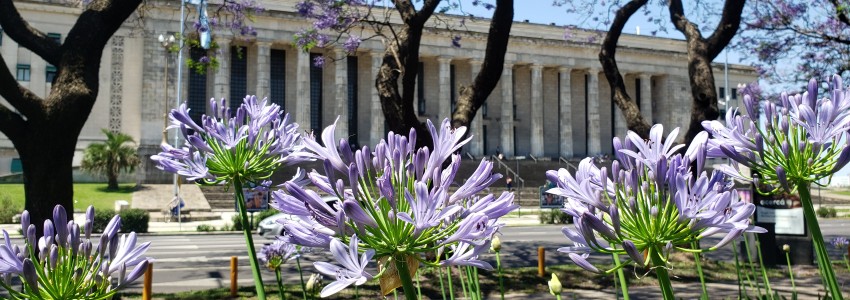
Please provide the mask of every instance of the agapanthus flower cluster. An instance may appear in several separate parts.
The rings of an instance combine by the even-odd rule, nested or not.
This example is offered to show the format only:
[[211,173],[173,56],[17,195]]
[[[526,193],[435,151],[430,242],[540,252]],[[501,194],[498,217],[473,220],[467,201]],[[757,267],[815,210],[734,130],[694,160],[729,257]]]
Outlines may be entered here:
[[181,104],[179,108],[171,111],[169,115],[172,125],[168,128],[179,128],[185,142],[182,147],[176,148],[166,144],[161,146],[163,151],[150,158],[158,163],[157,167],[168,172],[175,173],[205,184],[227,183],[236,180],[261,184],[281,165],[303,161],[304,157],[297,155],[303,147],[300,142],[297,124],[290,122],[288,113],[284,115],[277,104],[268,104],[266,99],[260,102],[255,96],[247,96],[233,114],[223,98],[220,102],[210,99],[210,109],[214,115],[202,115],[202,124],[197,124],[190,116],[186,103]]
[[299,257],[300,253],[296,245],[292,244],[286,237],[279,237],[276,241],[271,244],[265,245],[260,251],[259,259],[271,270],[277,270],[282,265],[292,259]]
[[[624,140],[614,139],[616,160],[612,162],[611,169],[595,165],[591,157],[581,161],[574,176],[565,169],[547,171],[547,178],[558,185],[546,192],[567,198],[562,211],[573,216],[576,230],[566,227],[562,231],[573,242],[575,246],[562,248],[576,264],[590,271],[602,272],[586,260],[591,251],[627,255],[630,259],[622,266],[633,263],[643,267],[666,267],[666,260],[671,250],[692,251],[710,251],[722,247],[745,232],[765,232],[762,228],[751,225],[749,219],[755,208],[753,204],[740,201],[731,181],[727,176],[717,171],[710,173],[705,170],[707,133],[703,132],[696,137],[684,154],[677,153],[684,145],[673,145],[679,129],[674,129],[665,139],[662,125],[654,125],[650,131],[650,139],[646,142],[634,132],[629,132]],[[717,233],[725,234],[721,241],[703,250],[689,249],[692,242]],[[616,268],[604,272],[615,272]]]
[[[491,239],[502,225],[498,219],[518,207],[514,202],[512,193],[479,195],[502,176],[493,172],[493,164],[483,159],[474,173],[463,180],[456,178],[461,158],[456,152],[470,139],[462,140],[466,127],[452,129],[447,118],[437,129],[429,120],[426,125],[433,139],[433,150],[426,147],[416,149],[417,132],[413,130],[406,136],[391,133],[372,150],[367,145],[360,149],[351,149],[347,140],[334,138],[336,123],[324,129],[320,141],[312,137],[304,139],[305,146],[324,166],[323,172],[312,171],[302,180],[294,180],[284,184],[284,190],[273,193],[275,209],[300,217],[295,220],[283,220],[284,228],[292,242],[303,246],[329,249],[342,268],[325,263],[315,265],[325,274],[336,277],[336,282],[328,285],[322,292],[323,296],[333,294],[351,284],[361,284],[372,277],[391,276],[389,271],[380,275],[367,273],[365,267],[375,257],[383,270],[396,268],[391,264],[405,261],[412,262],[409,271],[413,273],[420,263],[430,266],[460,265],[491,269],[489,264],[477,258],[489,249]],[[303,187],[307,179],[323,193],[338,197],[338,203],[325,203],[318,193]],[[458,186],[452,193],[449,186]],[[437,255],[426,256],[429,252]]]
[[830,242],[833,247],[840,250],[844,250],[847,249],[848,245],[850,245],[850,241],[845,237],[835,237]]
[[[791,191],[797,190],[798,185],[808,185],[831,175],[845,166],[850,159],[850,147],[848,147],[850,123],[850,95],[843,89],[841,77],[836,75],[828,81],[830,98],[818,98],[818,82],[814,79],[809,81],[806,93],[794,95],[781,94],[779,103],[755,101],[750,95],[744,95],[744,104],[747,115],[738,115],[734,109],[727,112],[725,125],[719,121],[704,121],[703,126],[712,136],[708,144],[709,156],[728,158],[735,162],[730,166],[719,166],[718,169],[737,179],[752,181]],[[743,165],[759,175],[755,178],[746,176],[738,167]]]
[[[44,236],[36,237],[36,224],[30,224],[29,212],[24,211],[21,218],[21,224],[25,239],[23,247],[11,244],[7,231],[3,230],[4,244],[0,245],[0,272],[5,280],[0,283],[14,299],[110,299],[115,292],[136,280],[145,272],[151,259],[143,256],[149,247],[150,242],[137,245],[136,232],[118,235],[121,225],[121,219],[117,215],[112,218],[100,236],[92,239],[94,216],[94,209],[91,205],[86,212],[86,222],[83,227],[69,219],[63,206],[57,205],[53,212],[53,220],[46,220],[43,226]],[[10,279],[13,274],[21,278],[22,288],[12,288]]]

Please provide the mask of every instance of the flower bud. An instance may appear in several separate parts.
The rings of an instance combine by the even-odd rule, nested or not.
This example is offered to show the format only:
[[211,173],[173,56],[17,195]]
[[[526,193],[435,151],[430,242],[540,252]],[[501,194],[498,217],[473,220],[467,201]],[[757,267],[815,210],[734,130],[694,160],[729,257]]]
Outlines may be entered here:
[[791,249],[789,245],[788,244],[784,244],[782,247],[782,250],[787,253],[788,251],[789,253]]
[[29,258],[25,258],[23,262],[23,276],[26,283],[31,289],[31,290],[37,294],[40,294],[38,286],[38,276],[33,262]]
[[26,233],[30,224],[31,224],[31,219],[30,214],[28,211],[24,210],[22,213],[20,220],[21,220],[22,230],[23,233]]
[[501,248],[501,241],[497,234],[492,238],[491,243],[491,249],[495,252],[500,252]]
[[306,284],[305,287],[306,290],[311,292],[318,288],[320,286],[322,277],[320,276],[322,275],[316,274],[315,273],[311,275]]
[[555,273],[552,273],[552,277],[550,281],[548,281],[548,285],[550,293],[551,294],[556,296],[561,294],[562,292],[562,285],[557,276]]

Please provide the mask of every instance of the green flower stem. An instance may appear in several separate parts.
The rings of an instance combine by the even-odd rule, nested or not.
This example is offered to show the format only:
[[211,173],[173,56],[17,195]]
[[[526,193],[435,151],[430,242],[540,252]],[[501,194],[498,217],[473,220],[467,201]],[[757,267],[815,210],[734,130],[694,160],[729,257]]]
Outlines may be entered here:
[[732,250],[735,258],[735,266],[737,274],[737,278],[738,290],[739,299],[747,299],[749,298],[747,294],[745,285],[742,280],[742,275],[740,261],[737,249],[738,245],[737,240],[732,246]]
[[394,258],[397,273],[402,284],[404,292],[405,299],[410,300],[416,300],[416,291],[414,287],[413,283],[407,264],[407,258],[403,255],[399,255]]
[[417,269],[416,274],[416,282],[417,296],[420,300],[422,297],[421,289],[420,274],[420,269]]
[[760,246],[760,240],[757,234],[756,237],[756,245],[759,261],[760,269],[762,274],[762,278],[764,282],[767,294],[770,299],[774,299],[774,294],[771,287],[768,275],[767,274],[766,269],[763,263],[762,253]]
[[[615,268],[617,268],[617,276],[624,300],[629,300],[629,296],[628,287],[623,269],[620,267],[621,263],[617,253],[612,253],[614,264],[615,262]],[[616,285],[617,280],[615,280]]]
[[650,259],[657,276],[658,280],[664,300],[675,300],[669,275],[667,271],[665,259],[662,256],[660,249],[654,248],[649,250]]
[[468,295],[468,292],[466,284],[464,279],[464,275],[461,270],[459,266],[458,268],[459,278],[461,283],[461,287],[463,292],[464,298],[470,299]]
[[[762,294],[760,285],[755,281],[756,275],[754,260],[752,257],[752,253],[751,253],[747,236],[744,233],[744,242],[746,250],[747,256],[747,260],[749,264],[751,272],[752,278],[751,285],[752,287],[752,282],[755,282],[755,283],[756,290],[761,297]],[[749,281],[750,277],[748,274],[748,279]]]
[[263,282],[260,271],[259,265],[253,243],[252,232],[251,227],[248,221],[244,195],[242,191],[242,185],[241,178],[235,177],[233,181],[235,197],[241,218],[241,222],[247,245],[248,252],[255,284],[257,296],[259,300],[265,300],[266,298]]
[[454,300],[453,284],[452,281],[451,267],[447,267],[446,269],[447,273],[446,275],[447,277],[450,300]]
[[[844,256],[844,262],[848,270],[848,273],[850,273],[850,258],[846,253]],[[849,249],[848,251],[850,251]]]
[[281,300],[286,300],[285,288],[282,282],[281,273],[280,268],[279,267],[275,269],[276,280],[277,282]]
[[443,281],[442,268],[443,267],[438,267],[437,269],[441,292],[443,299],[444,300],[446,300],[446,292]]
[[468,267],[472,276],[475,286],[475,293],[476,299],[481,299],[481,293],[480,284],[479,280],[478,269],[474,267]]
[[502,269],[500,261],[500,251],[496,251],[496,260],[498,276],[500,291],[501,300],[504,300],[504,289],[503,276]]
[[[702,292],[701,297],[702,300],[706,300],[709,299],[705,281],[705,279],[701,264],[701,258],[699,252],[693,252],[698,275],[700,280],[701,288]],[[698,242],[694,241],[691,246],[695,249],[699,249]]]
[[556,300],[561,300],[561,295],[560,294],[556,294],[558,295],[554,295],[556,296]]
[[[296,266],[300,277],[300,281],[302,289],[302,295],[303,299],[308,299],[306,287],[302,270],[300,262],[300,257],[296,257]],[[301,249],[299,247],[299,253]]]
[[837,282],[834,272],[832,268],[824,241],[812,203],[808,183],[798,183],[797,187],[801,200],[803,204],[805,221],[811,232],[819,268],[821,273],[825,280],[824,284],[833,300],[843,300],[843,296]]
[[795,295],[797,294],[796,287],[795,283],[794,278],[793,272],[790,260],[790,253],[786,251],[785,253],[788,270],[792,286],[792,290]]

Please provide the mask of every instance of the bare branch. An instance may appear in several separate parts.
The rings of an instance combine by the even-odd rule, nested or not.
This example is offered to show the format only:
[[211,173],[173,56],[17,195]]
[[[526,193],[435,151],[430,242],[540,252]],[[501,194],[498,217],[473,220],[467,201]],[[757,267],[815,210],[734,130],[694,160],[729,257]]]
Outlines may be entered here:
[[624,27],[633,14],[646,4],[649,0],[633,0],[616,11],[615,16],[610,28],[603,41],[599,55],[599,59],[612,93],[614,101],[623,113],[623,116],[626,120],[628,128],[642,137],[648,137],[649,133],[650,125],[642,116],[639,109],[636,104],[627,93],[624,81],[617,64],[615,56],[618,42]]
[[52,65],[59,65],[61,52],[60,45],[53,40],[48,38],[46,34],[31,26],[27,21],[23,19],[15,6],[13,1],[9,0],[0,0],[0,24],[7,35],[21,46],[30,50]]
[[724,6],[720,22],[715,30],[707,40],[708,46],[708,52],[709,58],[713,60],[729,43],[735,35],[740,27],[742,13],[746,0],[726,0]]
[[[29,90],[20,85],[16,79],[8,68],[2,67],[4,68],[0,68],[0,95],[10,104],[28,118],[38,119],[43,115],[42,100],[36,95]],[[6,62],[2,55],[0,55],[0,66],[6,66]],[[8,118],[0,118],[1,119],[10,119]]]

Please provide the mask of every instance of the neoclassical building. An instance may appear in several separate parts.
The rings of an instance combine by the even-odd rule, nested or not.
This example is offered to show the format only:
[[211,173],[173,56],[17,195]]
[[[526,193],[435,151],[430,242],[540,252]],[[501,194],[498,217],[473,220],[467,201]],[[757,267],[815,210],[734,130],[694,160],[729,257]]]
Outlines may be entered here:
[[[261,1],[266,10],[256,15],[253,25],[258,36],[248,39],[236,36],[229,31],[216,31],[213,36],[220,49],[215,54],[220,63],[218,68],[202,74],[183,67],[181,100],[187,102],[196,117],[207,111],[210,98],[227,98],[231,106],[237,105],[245,95],[259,95],[281,105],[303,129],[319,131],[339,117],[337,136],[348,136],[361,145],[373,145],[387,134],[374,81],[384,48],[379,40],[366,40],[355,54],[336,48],[314,49],[309,54],[293,47],[293,35],[310,25],[310,21],[298,16],[294,8],[296,0]],[[625,122],[611,100],[611,93],[598,61],[599,41],[590,42],[593,32],[576,32],[571,40],[564,40],[563,26],[516,22],[513,26],[504,70],[498,85],[471,124],[472,141],[464,151],[476,156],[503,153],[507,156],[570,157],[610,153],[612,138],[626,133]],[[78,158],[89,143],[103,140],[102,128],[124,132],[134,137],[144,155],[154,154],[161,144],[165,110],[175,107],[177,99],[177,55],[168,52],[157,40],[157,36],[179,32],[180,1],[147,1],[148,7],[143,22],[128,22],[113,37],[105,50],[100,72],[101,88],[96,104],[79,138]],[[617,57],[629,94],[638,102],[642,114],[654,123],[663,123],[669,129],[687,126],[690,113],[690,94],[684,41],[663,38],[626,34],[621,37]],[[422,40],[421,61],[414,106],[420,119],[440,120],[449,116],[460,86],[469,84],[481,67],[489,20],[467,20],[461,48],[451,47],[451,35],[435,26],[428,28]],[[0,52],[20,83],[41,96],[48,92],[55,69],[4,35],[0,41]],[[44,1],[16,1],[16,6],[31,25],[62,41],[82,9]],[[754,68],[738,65],[728,65],[728,83],[732,86],[757,80]],[[0,174],[14,171],[16,153],[8,139],[0,138]],[[156,172],[149,164],[140,170],[140,181],[147,182],[171,178]],[[723,64],[715,65],[714,73],[721,95],[725,94]],[[197,60],[208,53],[198,49],[184,51],[184,57]],[[324,56],[327,62],[322,69],[310,63],[318,56]]]

